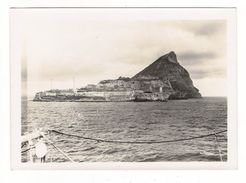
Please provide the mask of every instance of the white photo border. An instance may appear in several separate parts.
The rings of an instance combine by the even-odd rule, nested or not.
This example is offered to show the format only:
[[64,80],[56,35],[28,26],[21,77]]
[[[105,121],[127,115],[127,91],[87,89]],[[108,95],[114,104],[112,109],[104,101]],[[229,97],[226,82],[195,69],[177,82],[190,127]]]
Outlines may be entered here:
[[[228,158],[227,162],[168,162],[128,163],[118,162],[110,163],[106,162],[101,163],[97,162],[93,163],[51,163],[37,164],[21,163],[21,147],[20,149],[21,128],[21,54],[16,42],[19,38],[14,37],[14,30],[11,28],[12,24],[11,14],[16,12],[34,10],[36,8],[13,8],[10,10],[10,50],[11,84],[11,141],[11,169],[66,169],[70,170],[81,169],[85,170],[92,169],[94,170],[99,169],[120,169],[124,170],[133,169],[160,169],[158,170],[167,169],[208,169],[206,170],[215,169],[237,169],[237,57],[236,53],[237,49],[236,34],[236,8],[163,8],[159,7],[157,8],[134,8],[136,9],[140,9],[144,11],[162,11],[164,17],[168,20],[180,20],[178,19],[186,20],[219,19],[225,19],[227,22],[227,86],[228,117],[227,121],[228,129]],[[84,10],[89,8],[80,8]],[[107,8],[111,10],[115,8]],[[99,10],[102,8],[96,8]],[[127,7],[122,9],[128,9]]]

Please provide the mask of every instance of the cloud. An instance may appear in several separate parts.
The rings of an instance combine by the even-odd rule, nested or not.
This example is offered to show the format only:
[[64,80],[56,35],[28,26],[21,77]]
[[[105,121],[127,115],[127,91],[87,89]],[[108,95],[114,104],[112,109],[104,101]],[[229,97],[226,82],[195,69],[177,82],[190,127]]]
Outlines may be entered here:
[[[224,20],[168,20],[160,16],[159,19],[148,17],[143,17],[133,12],[123,13],[107,13],[103,12],[100,14],[83,11],[75,13],[60,11],[48,10],[44,12],[40,11],[35,13],[25,14],[16,16],[13,23],[12,29],[15,30],[16,37],[25,37],[27,44],[27,66],[28,80],[33,82],[29,86],[30,92],[33,92],[32,86],[35,85],[37,91],[46,89],[44,88],[50,85],[45,83],[52,78],[55,81],[62,81],[60,86],[71,85],[71,78],[75,76],[79,82],[87,84],[93,82],[97,82],[103,79],[117,78],[120,76],[127,76],[131,77],[146,67],[160,57],[172,50],[176,52],[180,64],[186,68],[193,78],[202,78],[223,77],[223,73],[226,51],[226,25]],[[40,87],[38,83],[44,83]],[[141,15],[147,16],[146,12]]]
[[187,51],[187,52],[180,53],[179,56],[180,58],[185,60],[192,59],[198,60],[203,59],[213,59],[217,57],[216,53],[212,52],[206,52],[196,53],[191,51]]
[[209,37],[216,36],[219,34],[223,34],[225,31],[226,24],[224,20],[181,20],[177,21],[173,21],[169,23],[169,26],[172,26],[178,29],[183,29],[181,30],[187,31],[191,33],[196,36]]
[[217,58],[219,56],[216,53],[211,51],[212,52],[201,52],[197,53],[199,52],[189,51],[185,51],[187,52],[182,52],[178,54],[179,61],[183,64],[186,65],[194,65],[201,64],[205,62],[210,62],[212,60]]
[[224,78],[225,76],[225,70],[224,70],[220,68],[212,68],[210,69],[202,69],[190,70],[190,74],[192,78],[193,79],[197,79],[212,78]]
[[215,34],[220,31],[221,31],[221,27],[225,25],[223,23],[222,25],[220,21],[219,23],[217,22],[215,23],[209,23],[201,25],[199,28],[194,31],[194,32],[196,35],[205,36],[210,36]]

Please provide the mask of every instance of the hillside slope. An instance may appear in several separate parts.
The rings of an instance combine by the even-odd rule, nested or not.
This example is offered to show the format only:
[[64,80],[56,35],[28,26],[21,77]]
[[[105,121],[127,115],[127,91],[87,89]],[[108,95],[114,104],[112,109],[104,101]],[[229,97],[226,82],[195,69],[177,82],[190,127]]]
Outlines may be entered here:
[[193,83],[187,70],[181,66],[178,62],[176,55],[174,52],[167,53],[169,54],[164,55],[148,66],[140,72],[131,78],[134,79],[138,79],[152,77],[157,77],[162,80],[164,81],[168,80],[170,83],[173,90],[173,94],[171,95],[170,95],[169,99],[193,98],[200,98],[201,96],[198,89],[194,87]]

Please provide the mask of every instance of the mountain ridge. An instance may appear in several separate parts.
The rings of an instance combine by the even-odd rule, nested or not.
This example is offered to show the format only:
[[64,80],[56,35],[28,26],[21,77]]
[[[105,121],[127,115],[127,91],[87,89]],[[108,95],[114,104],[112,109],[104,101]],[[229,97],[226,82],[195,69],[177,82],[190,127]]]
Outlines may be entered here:
[[173,88],[174,92],[174,93],[169,97],[174,99],[177,98],[200,98],[201,96],[198,89],[194,86],[189,74],[187,70],[178,63],[177,57],[174,51],[172,51],[160,57],[155,61],[141,71],[131,78],[132,79],[150,78],[153,77],[158,78],[164,81],[164,80],[168,80]]

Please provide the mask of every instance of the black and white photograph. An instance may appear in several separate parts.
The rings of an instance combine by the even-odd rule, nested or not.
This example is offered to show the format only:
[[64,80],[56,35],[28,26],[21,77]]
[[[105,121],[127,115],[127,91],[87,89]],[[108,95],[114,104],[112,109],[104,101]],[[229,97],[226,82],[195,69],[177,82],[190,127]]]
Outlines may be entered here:
[[236,121],[231,112],[230,104],[234,101],[230,87],[235,74],[231,70],[236,61],[234,41],[235,37],[233,28],[235,16],[233,9],[211,9],[139,8],[11,8],[10,13],[10,43],[12,102],[12,116],[11,128],[15,127],[12,133],[13,161],[21,166],[32,165],[47,166],[66,164],[67,168],[75,163],[79,166],[88,163],[113,163],[133,164],[170,163],[211,163],[205,167],[218,163],[226,164],[231,162],[235,159],[234,155]]

